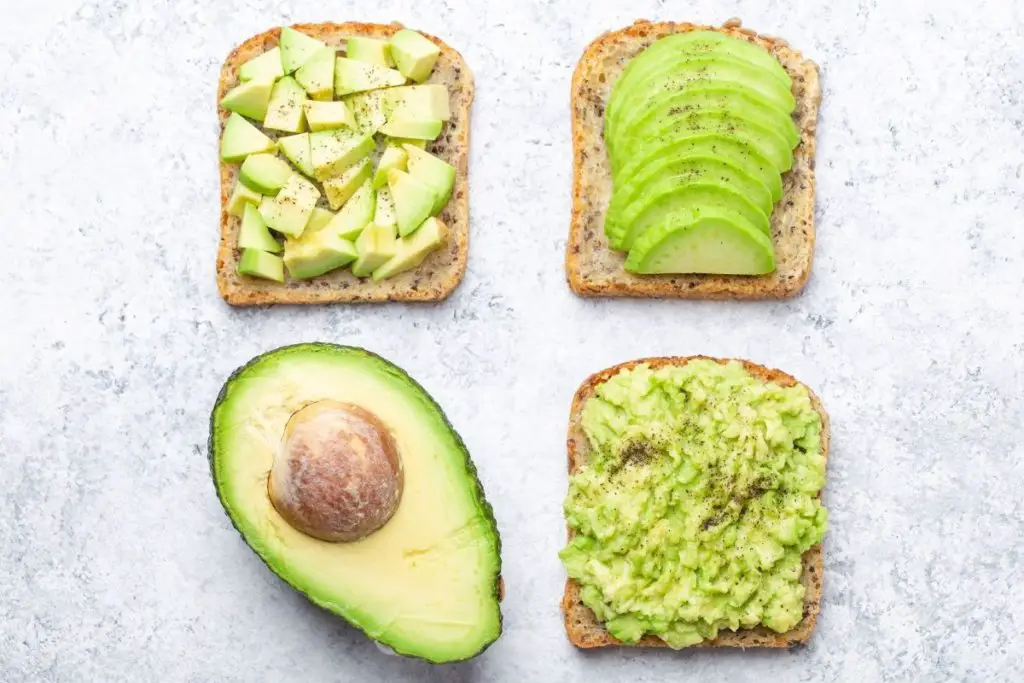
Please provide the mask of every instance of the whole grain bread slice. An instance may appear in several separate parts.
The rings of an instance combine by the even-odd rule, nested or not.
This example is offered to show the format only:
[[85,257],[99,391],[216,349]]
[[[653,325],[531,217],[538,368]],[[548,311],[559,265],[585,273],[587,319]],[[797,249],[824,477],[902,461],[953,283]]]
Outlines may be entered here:
[[[783,648],[809,641],[820,610],[823,575],[823,555],[820,543],[804,553],[801,580],[806,589],[802,620],[790,632],[778,633],[764,627],[734,631],[724,630],[715,638],[692,647]],[[575,394],[571,408],[567,441],[568,467],[570,475],[586,463],[590,453],[589,443],[582,428],[582,411],[587,400],[593,396],[598,386],[622,370],[646,363],[653,369],[671,365],[683,365],[693,360],[704,359],[725,364],[731,360],[698,356],[646,358],[623,363],[598,372],[584,381]],[[588,607],[581,601],[579,583],[568,578],[561,603],[566,631],[571,644],[586,649],[614,646],[668,647],[664,641],[652,635],[646,635],[634,645],[623,643],[609,634]],[[784,386],[793,386],[799,384],[795,378],[779,370],[769,368],[744,360],[738,360],[754,378]],[[804,385],[822,422],[821,444],[823,454],[827,459],[829,448],[829,418],[816,394]],[[570,541],[574,533],[570,527],[568,533]]]
[[[467,266],[469,231],[468,176],[470,112],[474,94],[473,76],[461,54],[436,37],[423,34],[442,49],[435,68],[427,83],[442,83],[449,89],[451,120],[445,125],[442,136],[428,146],[428,150],[458,169],[452,198],[439,217],[449,227],[448,246],[429,255],[418,268],[381,282],[356,278],[346,268],[309,280],[287,280],[283,284],[237,275],[240,253],[237,244],[240,219],[227,213],[227,202],[237,179],[238,165],[220,162],[221,217],[217,267],[218,291],[229,304],[241,306],[268,304],[303,304],[396,301],[437,301],[446,298],[460,283]],[[386,39],[403,27],[400,23],[382,24],[348,22],[339,23],[297,24],[293,28],[335,47],[343,47],[349,35]],[[275,28],[249,38],[229,54],[221,69],[217,94],[218,103],[227,91],[238,83],[237,71],[240,65],[279,44],[280,28]],[[218,107],[221,128],[229,113]]]
[[[808,281],[812,265],[815,237],[814,210],[816,125],[821,93],[817,65],[794,50],[782,39],[758,35],[732,19],[719,28],[686,23],[637,21],[632,26],[600,36],[587,47],[574,72],[571,89],[571,107],[574,163],[572,215],[566,255],[566,268],[569,285],[579,295],[594,297],[634,297],[711,299],[756,299],[789,297],[798,293]],[[793,90],[797,105],[793,118],[800,132],[800,145],[795,149],[792,169],[783,176],[783,195],[770,220],[776,259],[775,272],[761,276],[704,275],[635,275],[624,270],[625,254],[611,250],[604,233],[604,218],[612,192],[612,181],[603,134],[605,107],[612,87],[629,60],[664,35],[695,30],[714,30],[758,45],[777,57],[793,81]]]

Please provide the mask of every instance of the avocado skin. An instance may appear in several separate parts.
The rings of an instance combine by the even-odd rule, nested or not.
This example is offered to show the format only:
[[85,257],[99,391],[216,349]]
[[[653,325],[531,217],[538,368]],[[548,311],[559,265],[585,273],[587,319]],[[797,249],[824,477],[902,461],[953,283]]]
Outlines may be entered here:
[[[217,497],[235,530],[246,544],[252,549],[232,515],[221,493],[216,473],[216,456],[214,448],[215,418],[218,409],[226,398],[228,390],[237,378],[243,375],[250,367],[267,358],[295,353],[332,353],[340,351],[360,355],[383,364],[389,372],[399,376],[421,394],[440,414],[445,426],[452,434],[463,456],[477,504],[493,528],[497,557],[497,569],[492,594],[495,600],[501,602],[501,539],[493,513],[493,508],[487,500],[475,466],[461,437],[450,422],[447,416],[430,394],[418,382],[402,369],[381,356],[360,347],[341,345],[325,342],[308,342],[279,347],[256,356],[233,372],[224,383],[211,410],[210,431],[207,447],[211,477]],[[281,580],[316,606],[343,619],[314,596],[304,592],[282,575],[261,555],[253,550],[262,563]],[[503,614],[499,609],[499,627],[498,636],[479,650],[463,659],[443,662],[464,661],[474,658],[489,648],[503,632]],[[395,650],[396,654],[437,664],[428,659]],[[358,629],[356,625],[346,621]]]

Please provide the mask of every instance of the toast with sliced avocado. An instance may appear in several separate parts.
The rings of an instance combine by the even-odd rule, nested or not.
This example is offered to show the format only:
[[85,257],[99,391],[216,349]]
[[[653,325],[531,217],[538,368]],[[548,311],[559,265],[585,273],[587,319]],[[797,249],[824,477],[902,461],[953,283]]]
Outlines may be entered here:
[[[823,565],[821,541],[828,515],[819,502],[829,448],[829,418],[816,394],[788,374],[752,363],[696,356],[651,358],[623,363],[592,375],[577,389],[571,408],[567,441],[570,493],[565,502],[569,545],[560,553],[569,575],[561,605],[568,639],[583,649],[623,645],[646,647],[786,647],[809,641],[820,609]],[[648,434],[641,423],[660,406],[671,411],[679,431],[662,421]],[[647,576],[649,583],[637,588],[622,579]],[[637,415],[630,417],[631,394],[636,394]],[[712,424],[724,416],[737,424]],[[605,495],[612,489],[616,493],[606,507]],[[672,404],[670,393],[689,406]],[[638,487],[639,495],[632,498],[630,486]],[[749,461],[752,450],[762,454]],[[600,587],[602,576],[612,579]]]
[[[436,301],[446,298],[460,282],[467,266],[469,230],[468,185],[469,119],[475,89],[472,74],[461,55],[439,39],[392,24],[345,23],[300,24],[270,30],[248,39],[228,56],[221,70],[219,84],[221,220],[217,264],[218,290],[231,305],[300,304],[390,301]],[[352,268],[368,262],[358,250],[358,235],[378,219],[372,209],[386,199],[402,219],[402,235],[413,237],[424,224],[444,239],[412,239],[423,251],[380,265],[378,274]],[[254,205],[269,230],[258,243],[269,248],[245,250],[240,242],[245,203]],[[427,161],[402,164],[397,187],[388,184],[388,174],[398,152],[394,150],[380,169],[386,149],[403,151],[409,146]]]
[[602,35],[587,47],[573,75],[571,100],[574,160],[572,216],[566,250],[566,272],[571,289],[582,296],[714,299],[757,299],[790,297],[800,292],[810,276],[814,247],[815,140],[820,91],[817,66],[780,39],[755,34],[732,19],[719,28],[686,23],[638,21],[627,28]]

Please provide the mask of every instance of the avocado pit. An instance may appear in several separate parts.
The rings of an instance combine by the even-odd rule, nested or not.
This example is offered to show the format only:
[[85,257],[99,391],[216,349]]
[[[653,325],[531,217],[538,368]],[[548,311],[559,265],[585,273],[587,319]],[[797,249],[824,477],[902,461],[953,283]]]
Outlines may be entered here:
[[281,516],[294,528],[310,536],[329,542],[350,542],[364,538],[384,526],[396,510],[403,491],[403,468],[394,440],[385,426],[374,414],[356,405],[330,400],[322,400],[307,405],[294,413],[288,421],[269,476],[268,491],[271,502]]

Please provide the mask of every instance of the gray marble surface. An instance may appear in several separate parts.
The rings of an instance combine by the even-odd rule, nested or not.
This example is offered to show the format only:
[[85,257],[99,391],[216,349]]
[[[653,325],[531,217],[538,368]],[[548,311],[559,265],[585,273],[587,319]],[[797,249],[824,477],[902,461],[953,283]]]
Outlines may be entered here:
[[[1024,127],[1024,8],[1014,2],[659,2],[636,0],[609,9],[582,1],[501,3],[180,1],[3,1],[0,26],[0,222],[6,256],[0,274],[0,681],[27,681],[1006,681],[1024,678],[1024,506]],[[695,353],[740,356],[786,369],[817,389],[834,419],[827,497],[833,521],[827,544],[823,613],[811,645],[788,652],[575,652],[564,639],[558,605],[564,575],[555,554],[564,540],[559,510],[566,482],[563,440],[568,404],[576,385],[590,372],[631,357]],[[358,19],[402,21],[443,36],[464,53],[477,78],[471,170],[472,244],[468,275],[452,299],[440,305],[233,310],[220,302],[213,282],[218,208],[213,100],[219,63],[236,42],[281,21]],[[307,339],[365,345],[403,366],[435,395],[466,440],[476,460],[504,539],[505,634],[497,644],[471,664],[437,668],[383,655],[345,624],[313,608],[272,576],[233,532],[213,493],[205,453],[209,409],[227,373],[263,350]],[[568,84],[575,61],[590,38],[641,16],[714,21],[740,15],[749,26],[786,37],[822,66],[824,93],[818,153],[818,245],[812,281],[800,299],[763,303],[582,301],[567,291],[562,268],[570,183]]]

